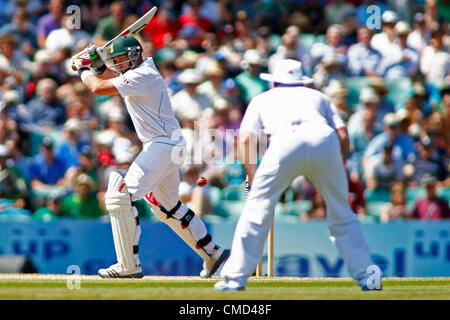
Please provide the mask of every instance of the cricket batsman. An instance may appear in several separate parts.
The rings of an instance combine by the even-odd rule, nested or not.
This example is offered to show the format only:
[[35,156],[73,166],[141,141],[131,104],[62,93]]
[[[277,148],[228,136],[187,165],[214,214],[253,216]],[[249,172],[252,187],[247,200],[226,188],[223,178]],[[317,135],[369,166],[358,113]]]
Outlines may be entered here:
[[133,203],[145,197],[157,218],[169,225],[204,261],[200,276],[206,278],[212,276],[228,256],[230,251],[219,247],[208,233],[202,220],[190,209],[180,202],[178,194],[180,180],[179,171],[186,153],[185,141],[181,133],[180,125],[174,114],[165,84],[151,57],[143,58],[141,45],[137,39],[128,35],[117,37],[103,52],[100,58],[98,48],[92,44],[72,58],[72,68],[79,72],[82,82],[94,94],[104,96],[120,94],[123,98],[139,138],[143,144],[143,149],[131,165],[125,177],[115,172],[110,174],[105,200],[105,206],[110,215],[117,262],[109,267],[98,271],[99,276],[105,278],[141,278],[143,274],[139,258],[139,249],[138,244],[141,232],[137,210]]
[[[313,80],[302,75],[302,64],[298,61],[287,59],[276,62],[272,74],[262,73],[259,78],[273,83],[273,88],[255,97],[250,103],[242,120],[239,133],[239,153],[251,185],[242,213],[235,230],[230,256],[220,272],[222,280],[215,285],[215,290],[245,290],[248,276],[254,272],[263,251],[265,241],[272,224],[275,205],[296,176],[302,175],[309,179],[319,191],[326,203],[328,228],[341,256],[347,265],[350,274],[364,290],[378,290],[382,287],[373,286],[368,282],[371,277],[370,269],[373,265],[370,253],[356,215],[351,209],[348,199],[348,182],[344,164],[348,154],[349,145],[346,127],[336,108],[327,96],[318,91],[303,86]],[[256,153],[257,139],[261,131],[270,137],[270,143],[258,167],[252,159]]]

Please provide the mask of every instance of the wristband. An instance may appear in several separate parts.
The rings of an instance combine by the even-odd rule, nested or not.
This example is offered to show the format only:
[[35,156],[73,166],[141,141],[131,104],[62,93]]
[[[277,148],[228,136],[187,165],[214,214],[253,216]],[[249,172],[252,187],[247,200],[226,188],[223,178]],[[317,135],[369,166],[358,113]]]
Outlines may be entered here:
[[96,74],[90,70],[85,70],[87,71],[83,71],[80,77],[83,83],[84,85],[85,83],[85,79],[90,76],[95,76]]

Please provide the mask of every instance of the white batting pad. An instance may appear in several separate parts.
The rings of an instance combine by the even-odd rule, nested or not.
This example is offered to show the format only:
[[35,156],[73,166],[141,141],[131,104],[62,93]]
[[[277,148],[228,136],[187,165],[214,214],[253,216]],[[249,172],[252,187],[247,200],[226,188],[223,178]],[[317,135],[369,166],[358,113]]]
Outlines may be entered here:
[[135,265],[133,253],[133,247],[136,230],[136,224],[131,207],[130,195],[122,176],[116,172],[112,172],[109,177],[109,181],[107,191],[105,195],[105,205],[111,217],[111,223],[115,249],[118,263],[122,264],[123,268],[128,271],[132,271],[135,269]]
[[155,216],[161,221],[167,224],[177,235],[197,253],[204,261],[210,261],[211,257],[202,249],[198,249],[196,246],[197,242],[194,238],[192,231],[188,228],[183,229],[179,220],[172,218],[167,220],[167,215],[161,211],[159,207],[150,202],[148,198],[144,197],[145,201],[149,204]]

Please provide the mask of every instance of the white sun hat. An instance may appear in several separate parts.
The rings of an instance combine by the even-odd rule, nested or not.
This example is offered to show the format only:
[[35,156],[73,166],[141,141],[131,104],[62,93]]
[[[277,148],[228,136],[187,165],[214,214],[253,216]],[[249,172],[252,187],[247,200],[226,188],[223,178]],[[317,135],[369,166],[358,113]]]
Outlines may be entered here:
[[259,77],[263,80],[272,82],[277,83],[290,85],[311,84],[314,80],[311,78],[304,76],[302,70],[302,63],[299,61],[291,59],[284,59],[276,62],[272,73],[261,73]]

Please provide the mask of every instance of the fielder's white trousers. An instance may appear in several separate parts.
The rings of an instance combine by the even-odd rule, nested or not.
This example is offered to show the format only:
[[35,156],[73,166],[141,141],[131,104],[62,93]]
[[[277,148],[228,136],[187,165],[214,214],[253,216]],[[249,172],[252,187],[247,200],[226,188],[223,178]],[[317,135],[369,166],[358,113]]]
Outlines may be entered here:
[[[334,130],[325,124],[310,122],[287,128],[272,136],[270,145],[264,156],[257,170],[241,216],[237,224],[233,240],[230,257],[222,269],[221,276],[225,282],[231,280],[245,286],[247,277],[253,274],[263,252],[264,244],[272,224],[272,218],[275,206],[280,197],[295,177],[302,175],[310,179],[324,199],[327,209],[327,225],[341,256],[347,265],[350,274],[354,279],[361,280],[366,273],[367,267],[373,264],[371,260],[370,253],[356,215],[350,208],[348,197],[348,182],[341,154],[339,140]],[[311,244],[299,243],[299,246]]]

